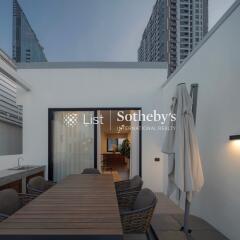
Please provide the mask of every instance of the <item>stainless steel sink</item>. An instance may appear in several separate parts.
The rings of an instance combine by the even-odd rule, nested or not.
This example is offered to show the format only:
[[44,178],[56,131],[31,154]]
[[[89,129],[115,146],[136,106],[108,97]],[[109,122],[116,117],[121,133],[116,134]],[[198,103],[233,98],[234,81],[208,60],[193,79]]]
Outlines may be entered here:
[[18,166],[16,167],[10,168],[7,170],[26,170],[34,168],[34,166]]

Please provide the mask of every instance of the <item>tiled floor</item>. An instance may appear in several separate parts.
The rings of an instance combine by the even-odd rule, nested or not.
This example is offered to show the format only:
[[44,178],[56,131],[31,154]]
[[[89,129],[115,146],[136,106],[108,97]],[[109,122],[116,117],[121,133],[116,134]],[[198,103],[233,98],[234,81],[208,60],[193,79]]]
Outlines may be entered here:
[[192,230],[191,236],[187,238],[185,234],[179,230],[183,224],[183,211],[165,196],[162,194],[158,194],[158,203],[156,207],[154,215],[152,219],[152,227],[156,235],[159,240],[187,240],[185,239],[192,240],[229,240],[214,228],[209,224],[203,220],[199,218],[194,216],[190,216],[189,221],[190,227]]
[[[122,162],[109,162],[108,166],[107,167],[112,169],[112,173],[114,174],[114,173],[118,175],[120,180],[125,180],[129,179],[129,169],[127,164],[123,164]],[[110,170],[109,172],[111,172]]]
[[163,194],[161,193],[157,193],[157,199],[158,199],[154,214],[183,214],[183,210],[176,205],[167,197]]

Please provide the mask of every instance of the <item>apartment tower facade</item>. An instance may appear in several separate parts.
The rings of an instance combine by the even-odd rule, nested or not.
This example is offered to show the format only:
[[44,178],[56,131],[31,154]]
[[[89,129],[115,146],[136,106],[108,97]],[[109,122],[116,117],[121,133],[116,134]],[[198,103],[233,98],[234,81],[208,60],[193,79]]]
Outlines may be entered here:
[[[148,24],[144,32],[138,52],[138,61],[168,61],[168,71],[170,75],[173,72],[179,64],[181,64],[190,53],[198,44],[206,34],[208,31],[208,0],[157,0]],[[158,38],[153,38],[155,29],[158,35]],[[150,19],[159,19],[159,21],[153,21]],[[157,56],[165,56],[161,58]],[[151,25],[155,24],[155,26]]]
[[31,27],[26,17],[17,0],[13,0],[13,24],[12,47],[12,58],[17,62],[46,62],[47,60],[45,56],[43,47],[40,44],[35,33]]
[[150,18],[146,28],[145,29],[142,37],[141,44],[138,50],[138,61],[141,62],[166,62],[167,60],[167,17],[166,19],[167,13],[167,1],[165,0],[157,0],[153,8],[153,10]]

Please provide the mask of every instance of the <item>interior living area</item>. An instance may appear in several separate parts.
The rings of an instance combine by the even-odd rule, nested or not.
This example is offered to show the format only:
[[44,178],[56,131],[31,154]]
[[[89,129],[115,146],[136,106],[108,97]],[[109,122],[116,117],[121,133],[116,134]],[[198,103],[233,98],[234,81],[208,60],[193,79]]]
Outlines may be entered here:
[[[130,174],[131,144],[131,122],[127,121],[118,121],[118,115],[117,115],[119,111],[115,110],[104,110],[99,113],[103,118],[103,124],[100,125],[101,137],[101,160],[102,162],[101,169],[103,173],[113,173],[119,181],[121,180],[125,180],[129,179]],[[122,116],[125,117],[126,113],[130,113],[128,109],[127,111],[123,112]]]
[[[81,239],[112,240],[238,240],[240,235],[239,221],[240,211],[240,144],[240,114],[239,110],[240,69],[239,65],[240,59],[240,1],[236,1],[181,65],[169,76],[166,62],[62,62],[16,63],[0,50],[0,238],[6,240],[44,240],[48,239],[69,240]],[[135,121],[131,116],[139,111],[146,117]],[[123,117],[123,121],[118,122],[119,112]],[[13,104],[15,98],[18,104]],[[176,186],[180,182],[181,187]]]

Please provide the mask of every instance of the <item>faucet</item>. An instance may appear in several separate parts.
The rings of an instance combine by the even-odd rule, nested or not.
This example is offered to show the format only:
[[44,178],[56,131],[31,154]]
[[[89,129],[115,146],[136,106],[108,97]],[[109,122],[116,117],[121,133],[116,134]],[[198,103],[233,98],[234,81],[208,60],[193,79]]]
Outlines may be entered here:
[[19,157],[17,158],[18,164],[18,168],[20,168],[20,161],[23,160],[21,161],[25,160],[21,157]]

